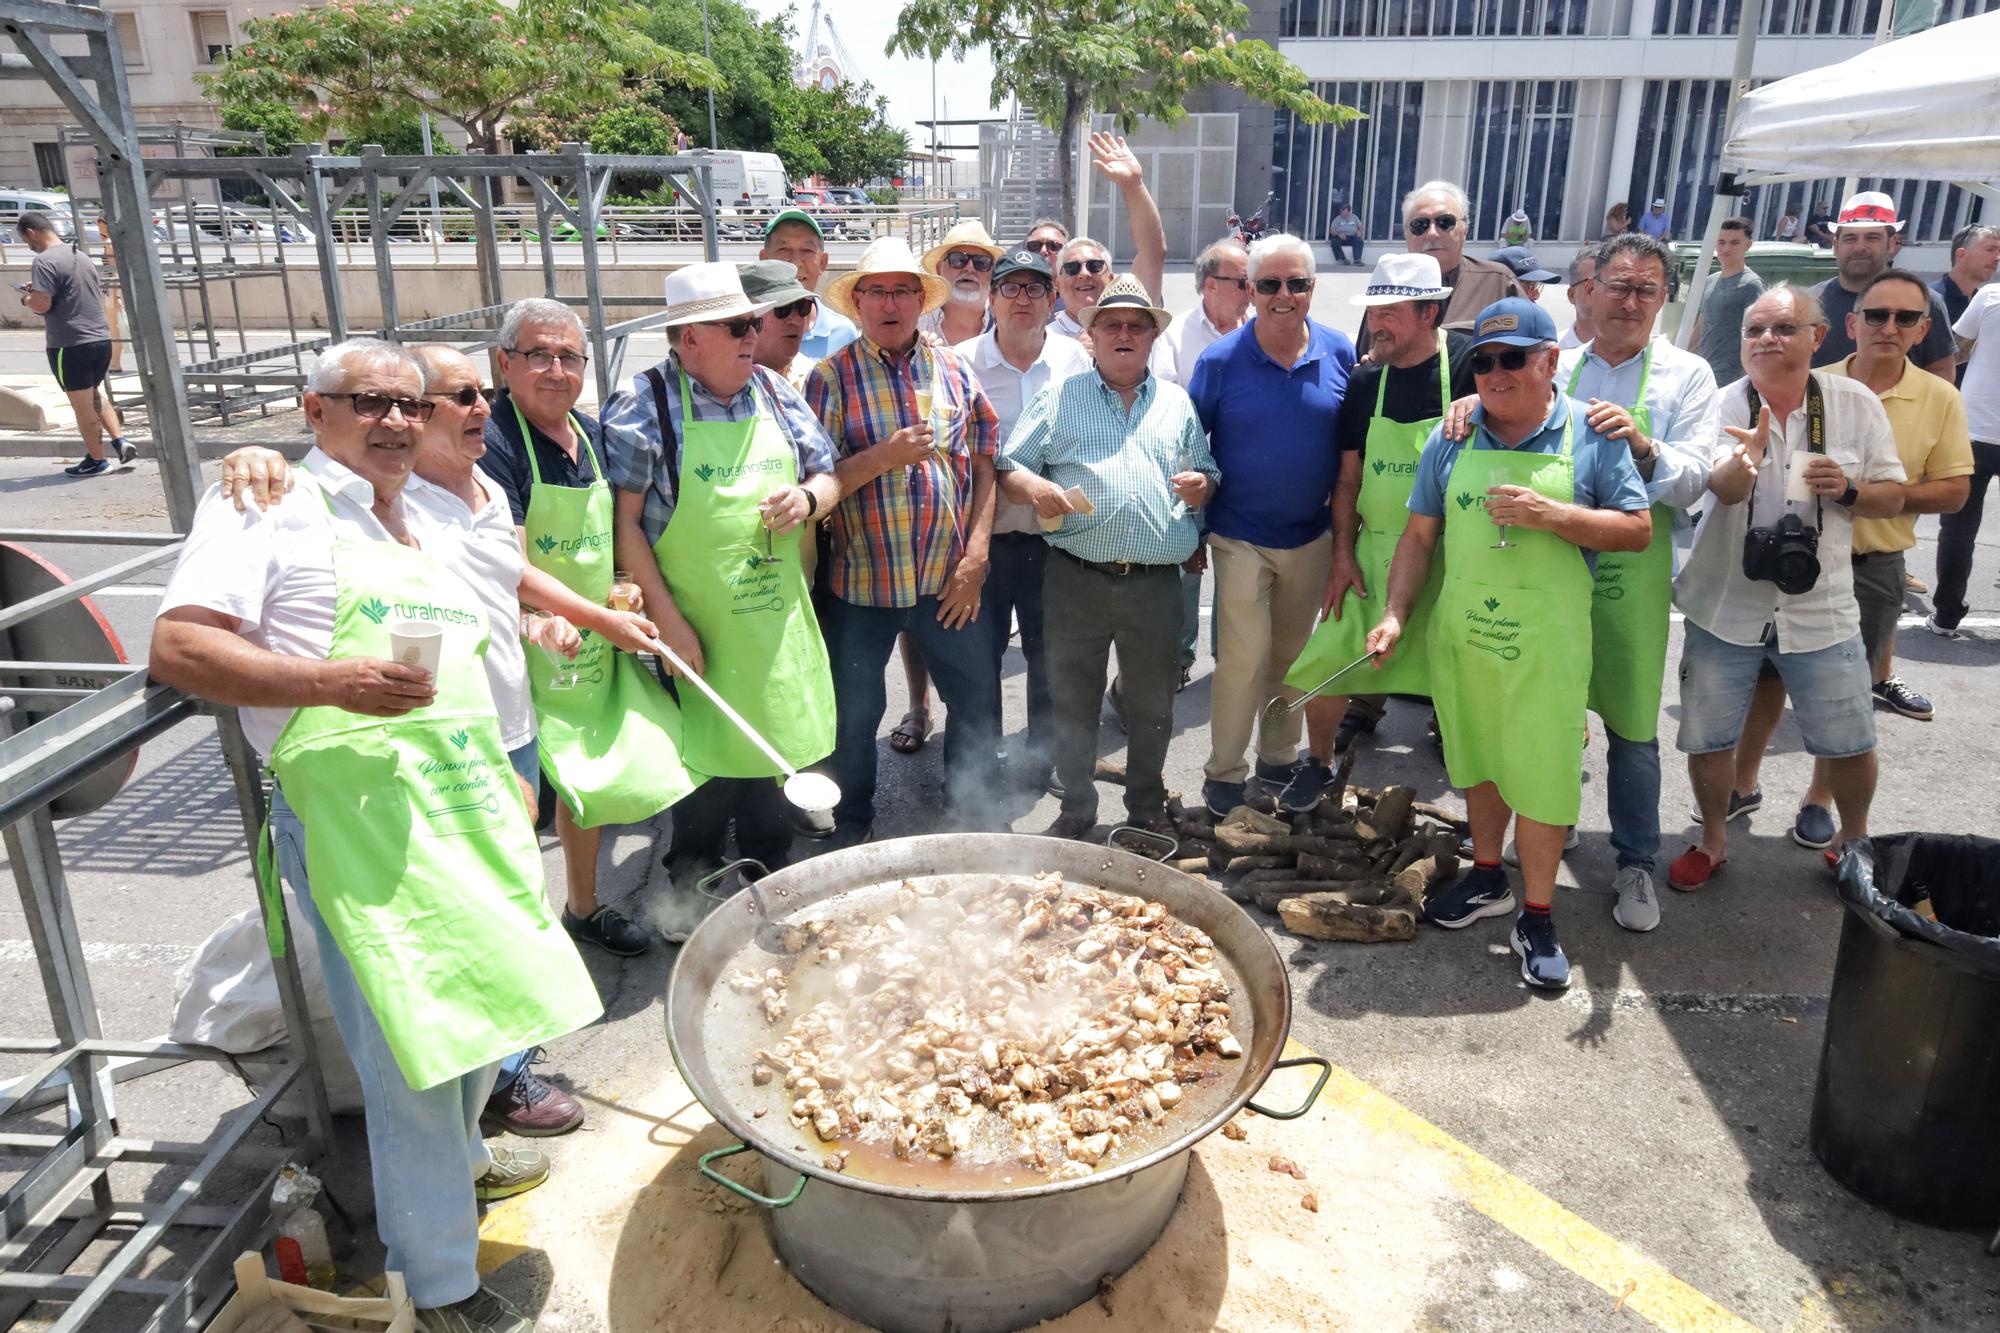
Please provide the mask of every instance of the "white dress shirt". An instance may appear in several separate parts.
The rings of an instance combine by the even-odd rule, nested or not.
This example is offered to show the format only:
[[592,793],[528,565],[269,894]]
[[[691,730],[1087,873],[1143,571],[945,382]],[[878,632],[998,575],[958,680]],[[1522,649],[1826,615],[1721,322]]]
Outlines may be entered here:
[[1056,312],[1049,322],[1049,328],[1052,333],[1058,333],[1070,339],[1080,339],[1084,331],[1083,327],[1067,309]]
[[[1052,384],[1093,366],[1090,356],[1075,339],[1048,335],[1036,360],[1024,371],[1016,368],[1000,351],[996,332],[992,330],[957,345],[952,350],[971,365],[972,372],[995,409],[999,424],[998,446],[1002,452],[1015,423],[1028,403]],[[999,497],[992,529],[993,533],[1041,533],[1032,506]]]
[[1964,401],[1969,432],[1973,440],[2000,445],[2000,282],[1991,282],[1977,290],[1953,328],[1956,337],[1973,343],[1960,388]]
[[[1723,505],[1711,494],[1689,558],[1675,582],[1675,605],[1694,623],[1716,637],[1739,646],[1756,646],[1774,628],[1776,649],[1788,653],[1814,652],[1843,642],[1860,632],[1850,559],[1853,517],[1851,510],[1827,498],[1817,508],[1823,519],[1817,549],[1822,573],[1812,589],[1797,595],[1783,594],[1773,582],[1749,580],[1743,572],[1743,548],[1754,499],[1756,525],[1772,526],[1784,512],[1796,513],[1809,528],[1815,524],[1815,504],[1784,502],[1786,462],[1794,451],[1809,448],[1806,406],[1802,399],[1800,407],[1774,426],[1765,462],[1759,470],[1751,500]],[[1844,376],[1813,371],[1810,376],[1821,386],[1825,405],[1825,453],[1840,464],[1853,483],[1906,480],[1886,414],[1877,396],[1867,386]],[[1722,391],[1719,425],[1746,429],[1751,423],[1745,380]],[[1715,456],[1719,461],[1734,445],[1734,438],[1719,432]]]
[[[1648,434],[1660,450],[1647,486],[1648,501],[1674,507],[1676,529],[1692,525],[1686,511],[1704,497],[1718,426],[1718,394],[1712,370],[1703,359],[1663,338],[1655,338],[1651,344],[1652,362],[1647,380]],[[1594,398],[1633,408],[1646,356],[1643,351],[1614,367],[1596,353],[1594,342],[1561,355],[1555,386],[1582,403]]]
[[[162,596],[160,613],[186,606],[199,606],[240,621],[238,633],[257,646],[281,655],[325,659],[331,650],[337,598],[331,552],[336,533],[358,540],[394,540],[372,512],[372,484],[315,448],[308,453],[291,494],[268,512],[252,508],[241,514],[212,486],[198,509],[192,529]],[[456,563],[458,541],[445,506],[462,504],[412,475],[392,504],[404,525],[425,551],[448,566]],[[295,710],[269,707],[240,709],[245,735],[264,760]]]
[[1205,349],[1224,334],[1209,318],[1203,306],[1198,303],[1195,307],[1175,317],[1156,340],[1149,364],[1152,373],[1162,379],[1185,388],[1191,379],[1195,363]]
[[497,483],[475,468],[473,478],[485,495],[479,511],[469,511],[461,499],[442,488],[426,487],[420,503],[439,497],[439,520],[458,530],[459,556],[452,569],[466,579],[488,611],[489,641],[484,663],[506,749],[511,751],[534,740],[538,729],[530,694],[524,645],[520,635],[519,586],[527,563],[507,498]]

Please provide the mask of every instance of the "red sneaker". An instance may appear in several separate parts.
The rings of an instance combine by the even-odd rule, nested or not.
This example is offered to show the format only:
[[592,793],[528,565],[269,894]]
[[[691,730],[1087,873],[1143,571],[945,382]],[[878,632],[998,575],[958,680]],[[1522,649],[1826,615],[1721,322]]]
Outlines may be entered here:
[[1691,892],[1705,888],[1713,876],[1727,864],[1726,856],[1721,862],[1714,860],[1697,844],[1671,863],[1668,876],[1669,885],[1678,891]]

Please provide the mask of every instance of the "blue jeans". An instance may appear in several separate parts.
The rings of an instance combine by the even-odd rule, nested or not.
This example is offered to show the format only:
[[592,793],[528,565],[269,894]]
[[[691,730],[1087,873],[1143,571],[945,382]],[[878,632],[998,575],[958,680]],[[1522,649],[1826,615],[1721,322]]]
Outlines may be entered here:
[[865,607],[835,596],[828,599],[823,626],[838,708],[837,732],[831,771],[843,794],[835,812],[837,824],[862,829],[874,822],[878,731],[886,706],[885,671],[898,634],[907,630],[920,651],[950,717],[943,748],[948,813],[977,826],[993,825],[1000,789],[996,753],[999,735],[999,676],[992,640],[997,619],[987,607],[974,622],[952,631],[937,622],[938,597],[925,595],[909,608]]
[[1049,549],[1047,541],[1037,533],[1001,533],[991,537],[990,563],[982,600],[981,620],[992,618],[991,644],[997,674],[1007,647],[1010,618],[1019,622],[1021,647],[1026,663],[1027,707],[1027,732],[1024,757],[1030,767],[1046,768],[1053,761],[1054,737],[1044,626],[1042,587]]
[[412,1301],[422,1309],[463,1301],[477,1290],[478,1215],[472,1184],[492,1163],[477,1126],[494,1081],[494,1065],[422,1091],[410,1089],[343,954],[318,913],[307,877],[304,828],[279,789],[273,791],[271,821],[278,865],[315,933],[332,1011],[361,1085],[379,1234],[386,1248],[385,1270],[404,1273]]
[[1610,839],[1619,869],[1635,866],[1653,872],[1660,844],[1659,804],[1660,790],[1660,765],[1657,739],[1640,742],[1624,739],[1606,727],[1608,754],[1607,777],[1607,804],[1610,826]]

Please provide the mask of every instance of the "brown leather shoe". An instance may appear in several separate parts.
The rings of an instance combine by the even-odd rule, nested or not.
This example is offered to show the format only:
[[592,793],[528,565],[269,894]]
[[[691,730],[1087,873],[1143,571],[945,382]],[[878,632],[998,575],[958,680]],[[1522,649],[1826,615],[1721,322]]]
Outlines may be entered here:
[[1063,812],[1043,832],[1041,836],[1077,840],[1087,839],[1097,823],[1094,816],[1079,813]]
[[525,1137],[550,1137],[565,1134],[580,1127],[584,1119],[584,1109],[577,1099],[536,1074],[531,1066],[523,1069],[508,1086],[494,1090],[482,1113],[482,1128],[489,1132],[508,1132]]

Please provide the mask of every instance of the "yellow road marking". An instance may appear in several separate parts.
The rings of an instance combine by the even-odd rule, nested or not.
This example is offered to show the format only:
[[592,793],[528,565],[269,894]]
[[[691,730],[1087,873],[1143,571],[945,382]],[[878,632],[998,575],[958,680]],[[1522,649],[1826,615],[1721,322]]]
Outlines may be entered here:
[[[1487,1158],[1337,1065],[1318,1104],[1338,1108],[1385,1137],[1402,1140],[1437,1159],[1441,1175],[1467,1203],[1612,1299],[1670,1333],[1755,1333],[1756,1326],[1736,1315],[1638,1251],[1608,1235]],[[1299,1043],[1290,1042],[1286,1056],[1311,1053]]]
[[482,1278],[534,1248],[527,1243],[531,1225],[531,1212],[518,1198],[490,1206],[480,1222],[476,1267]]

